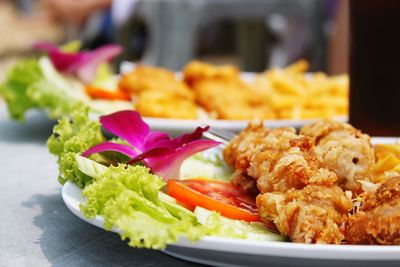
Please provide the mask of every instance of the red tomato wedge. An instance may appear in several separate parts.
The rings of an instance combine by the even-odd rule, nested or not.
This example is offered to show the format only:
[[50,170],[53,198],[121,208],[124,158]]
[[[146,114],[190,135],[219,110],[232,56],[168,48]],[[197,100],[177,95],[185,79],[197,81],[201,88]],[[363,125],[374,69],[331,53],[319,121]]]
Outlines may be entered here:
[[195,206],[199,206],[209,210],[213,210],[228,218],[246,221],[248,222],[255,221],[259,221],[259,217],[254,199],[244,194],[235,186],[228,182],[212,180],[198,179],[191,179],[187,180],[168,180],[168,194],[183,203]]
[[85,87],[86,94],[87,93],[91,98],[98,99],[117,100],[125,100],[129,101],[131,98],[129,94],[121,90],[111,91],[98,87],[91,85],[89,85]]

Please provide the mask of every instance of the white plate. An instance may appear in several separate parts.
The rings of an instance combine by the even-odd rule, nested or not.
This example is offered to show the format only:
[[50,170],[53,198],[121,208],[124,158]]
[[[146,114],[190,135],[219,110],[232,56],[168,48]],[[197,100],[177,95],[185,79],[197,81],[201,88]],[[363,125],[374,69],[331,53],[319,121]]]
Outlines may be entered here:
[[[183,238],[176,243],[168,246],[163,252],[182,259],[205,264],[223,266],[322,266],[400,266],[400,246],[374,246],[350,245],[297,244],[288,242],[256,241],[214,237],[205,237],[196,243]],[[98,227],[103,228],[103,218],[99,216],[92,220],[87,219],[80,211],[79,205],[85,201],[80,188],[71,182],[67,182],[62,189],[62,197],[67,207],[77,216],[83,220]],[[382,143],[392,143],[399,142],[400,138],[393,138],[377,137],[372,139],[373,144]],[[112,232],[118,232],[116,228]]]
[[[152,118],[144,117],[145,122],[149,124],[152,129],[157,130],[163,131],[174,132],[191,131],[198,126],[203,126],[208,125],[212,127],[212,128],[226,130],[234,132],[238,132],[244,129],[248,124],[249,120],[214,120],[210,119],[198,120],[168,119],[156,118]],[[299,120],[290,119],[286,120],[264,120],[264,126],[272,128],[288,126],[299,128],[306,125],[317,121],[321,119],[307,119]],[[343,122],[347,122],[347,117],[335,117],[331,119],[337,120]]]

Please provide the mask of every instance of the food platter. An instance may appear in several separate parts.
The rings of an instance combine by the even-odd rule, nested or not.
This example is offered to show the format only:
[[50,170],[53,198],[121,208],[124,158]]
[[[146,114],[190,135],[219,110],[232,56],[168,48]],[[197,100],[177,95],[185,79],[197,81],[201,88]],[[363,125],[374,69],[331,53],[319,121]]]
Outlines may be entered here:
[[[199,114],[199,119],[180,119],[164,118],[144,117],[144,120],[155,130],[159,130],[171,132],[176,132],[189,131],[200,125],[203,126],[208,125],[213,128],[236,132],[243,130],[247,125],[249,120],[235,120],[213,119],[209,118],[204,114]],[[322,118],[313,118],[311,119],[272,119],[264,120],[265,126],[273,128],[287,126],[298,128],[300,128],[305,125],[315,122]],[[134,63],[125,61],[121,63],[120,73],[124,74],[136,68],[136,64]],[[258,73],[250,72],[241,72],[240,76],[242,80],[249,83],[254,81]],[[348,116],[336,116],[331,118],[341,122],[348,122]],[[176,72],[177,79],[182,79],[182,72]],[[312,75],[307,72],[308,77]]]
[[[269,264],[270,266],[274,265],[285,266],[289,265],[294,266],[336,266],[340,265],[349,266],[399,266],[400,260],[400,246],[375,246],[347,245],[301,244],[286,242],[262,241],[243,240],[217,237],[205,237],[196,243],[183,238],[176,243],[168,246],[163,252],[176,257],[194,262],[212,265],[225,266],[259,266]],[[66,205],[76,216],[89,223],[98,227],[103,228],[103,218],[98,216],[91,220],[84,217],[80,210],[79,205],[85,201],[80,188],[68,181],[62,188],[62,197]],[[372,143],[377,144],[398,142],[400,138],[393,138],[377,137],[372,139]],[[118,228],[112,231],[118,233]]]

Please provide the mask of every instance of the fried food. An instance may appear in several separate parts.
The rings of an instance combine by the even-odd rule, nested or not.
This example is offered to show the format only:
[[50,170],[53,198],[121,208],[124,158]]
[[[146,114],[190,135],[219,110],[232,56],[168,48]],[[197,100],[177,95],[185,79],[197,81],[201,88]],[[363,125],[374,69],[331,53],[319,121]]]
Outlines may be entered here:
[[351,210],[352,206],[351,202],[345,195],[342,189],[336,186],[327,187],[321,186],[309,185],[300,190],[292,189],[285,193],[281,192],[276,192],[261,194],[257,197],[256,201],[260,216],[263,221],[273,221],[281,233],[290,237],[293,242],[306,243],[315,243],[338,244],[344,240],[344,226],[347,220],[347,213]]
[[189,100],[194,101],[194,96],[190,89],[183,82],[178,80],[173,72],[163,68],[146,66],[140,66],[136,67],[133,71],[123,75],[120,80],[119,85],[120,89],[134,95],[138,95],[140,97],[141,93],[148,91],[160,91],[165,94],[176,98],[180,98]]
[[193,87],[197,103],[211,113],[215,113],[217,119],[237,120],[258,119],[270,119],[275,118],[275,114],[268,104],[265,97],[261,96],[259,93],[252,91],[250,87],[241,81],[211,80],[198,81]]
[[371,170],[375,162],[374,151],[369,136],[356,129],[349,124],[333,121],[324,120],[303,127],[299,133],[306,136],[312,137],[315,143],[314,154],[322,166],[336,173],[339,177],[338,184],[345,190],[350,190],[357,193],[361,192],[361,185],[358,180],[371,181]]
[[380,184],[384,182],[388,179],[392,177],[400,175],[400,144],[399,143],[395,144],[379,144],[374,147],[375,151],[375,155],[376,161],[372,168],[372,182],[375,183],[380,183]]
[[300,189],[308,185],[320,185],[331,186],[335,184],[337,177],[333,172],[319,166],[319,163],[313,154],[313,143],[311,138],[298,135],[292,130],[288,129],[280,129],[278,128],[271,131],[265,139],[262,151],[253,156],[248,171],[249,175],[258,179],[257,182],[258,187],[262,193],[275,191],[284,192],[291,188]]
[[347,219],[347,214],[352,208],[352,203],[341,188],[336,185],[338,178],[335,173],[321,166],[314,153],[314,141],[312,137],[297,134],[294,128],[280,128],[269,130],[263,127],[260,122],[254,122],[228,144],[223,153],[228,164],[237,168],[232,182],[241,187],[243,191],[253,188],[250,178],[255,179],[260,193],[256,200],[261,220],[268,225],[275,223],[279,231],[295,242],[318,243],[330,243],[337,244],[344,240],[343,226]]
[[301,60],[285,68],[273,68],[257,76],[255,80],[252,84],[254,90],[263,92],[268,96],[269,104],[274,110],[278,118],[283,119],[322,118],[328,118],[334,116],[348,115],[348,93],[349,83],[347,75],[334,76],[330,77],[323,73],[319,72],[310,74],[306,73],[308,69],[308,62]]
[[396,176],[388,180],[379,187],[376,192],[369,193],[364,200],[359,212],[350,217],[346,233],[346,239],[349,243],[356,244],[370,244],[393,245],[400,245],[400,176]]
[[232,65],[216,66],[204,62],[196,61],[192,61],[183,68],[184,81],[190,86],[194,86],[193,85],[200,81],[207,80],[221,80],[240,81],[240,72],[238,68]]
[[180,99],[170,95],[164,93],[159,91],[146,91],[141,93],[135,105],[135,109],[140,112],[142,116],[149,117],[162,117],[166,118],[189,119],[196,119],[198,110],[196,105],[193,102],[186,99]]
[[243,131],[233,138],[223,151],[223,157],[227,164],[233,168],[242,172],[246,172],[250,164],[251,157],[258,152],[259,146],[267,135],[271,131],[264,126],[261,120],[252,120],[248,125]]

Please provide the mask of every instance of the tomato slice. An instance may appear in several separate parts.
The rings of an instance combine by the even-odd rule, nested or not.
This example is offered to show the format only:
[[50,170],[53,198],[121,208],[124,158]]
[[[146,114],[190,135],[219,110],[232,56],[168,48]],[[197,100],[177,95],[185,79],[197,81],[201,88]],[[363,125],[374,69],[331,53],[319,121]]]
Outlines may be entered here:
[[244,194],[235,186],[228,182],[212,180],[198,179],[191,179],[187,180],[168,180],[168,194],[182,202],[194,206],[199,206],[209,210],[213,210],[228,218],[247,221],[259,221],[259,217],[255,203],[255,200]]
[[87,93],[91,98],[95,99],[99,99],[116,100],[125,100],[129,101],[131,98],[129,94],[124,91],[119,90],[119,89],[115,91],[111,91],[98,87],[91,85],[89,85],[85,87],[86,94]]

